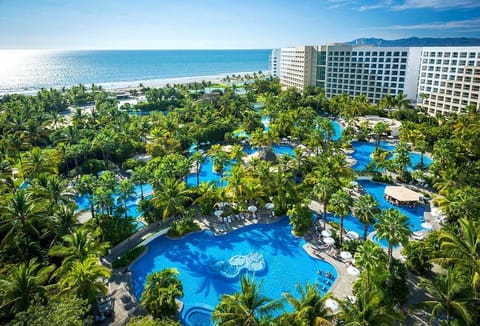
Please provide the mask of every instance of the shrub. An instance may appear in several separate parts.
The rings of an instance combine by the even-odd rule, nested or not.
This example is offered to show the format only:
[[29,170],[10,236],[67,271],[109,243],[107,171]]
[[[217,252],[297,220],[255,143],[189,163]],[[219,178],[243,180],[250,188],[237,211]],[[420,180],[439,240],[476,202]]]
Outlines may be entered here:
[[191,232],[197,231],[201,229],[200,228],[199,225],[195,222],[194,217],[195,213],[193,210],[189,210],[181,219],[176,221],[172,222],[171,227],[167,233],[168,236],[175,237],[180,237]]
[[128,266],[145,251],[146,246],[141,246],[133,248],[112,263],[112,268],[119,268]]

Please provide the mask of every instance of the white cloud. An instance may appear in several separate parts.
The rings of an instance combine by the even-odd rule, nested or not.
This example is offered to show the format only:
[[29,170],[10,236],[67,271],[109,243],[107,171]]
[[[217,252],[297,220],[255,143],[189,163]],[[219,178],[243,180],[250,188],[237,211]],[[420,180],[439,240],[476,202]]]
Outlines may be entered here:
[[435,9],[451,9],[474,8],[480,8],[480,1],[476,0],[416,0],[405,0],[405,3],[399,4],[392,6],[392,9],[397,10],[420,9],[428,8]]
[[480,30],[480,18],[473,18],[475,19],[461,20],[457,21],[437,22],[433,22],[421,24],[407,25],[394,25],[382,27],[374,27],[374,29],[382,28],[392,30],[453,30],[457,29],[472,30]]

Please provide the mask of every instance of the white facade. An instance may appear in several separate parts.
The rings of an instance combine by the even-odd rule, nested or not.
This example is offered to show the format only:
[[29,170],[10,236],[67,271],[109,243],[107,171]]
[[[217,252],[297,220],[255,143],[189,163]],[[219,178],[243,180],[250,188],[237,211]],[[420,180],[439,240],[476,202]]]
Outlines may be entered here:
[[426,108],[429,114],[456,112],[464,112],[466,106],[473,105],[480,109],[480,47],[384,47],[354,46],[343,44],[334,44],[311,47],[281,48],[281,70],[283,75],[280,80],[282,84],[289,87],[294,86],[302,91],[307,84],[324,88],[327,98],[345,93],[353,97],[363,94],[373,103],[378,103],[382,97],[388,94],[395,96],[402,92],[414,103]]
[[313,85],[315,78],[314,70],[316,61],[315,48],[312,46],[300,46],[302,47],[282,48],[281,51],[281,61],[280,82],[287,87],[295,87],[298,89],[303,90],[306,85]]
[[479,98],[480,92],[480,47],[423,47],[420,62],[420,76],[418,88],[418,92],[419,96],[418,105],[425,108],[429,114],[444,114],[452,112],[459,113],[465,112],[465,108],[470,105],[479,109],[480,102]]
[[276,78],[280,78],[281,56],[281,49],[273,49],[272,52],[270,60],[270,72],[272,77]]
[[376,103],[386,94],[397,95],[403,92],[410,100],[416,100],[416,92],[418,84],[418,64],[421,51],[417,48],[397,47],[393,48],[373,47],[353,47],[349,45],[340,44],[336,45],[319,46],[318,51],[316,81],[315,85],[324,88],[327,96],[330,97],[346,93],[352,96],[358,96],[364,94],[371,102]]

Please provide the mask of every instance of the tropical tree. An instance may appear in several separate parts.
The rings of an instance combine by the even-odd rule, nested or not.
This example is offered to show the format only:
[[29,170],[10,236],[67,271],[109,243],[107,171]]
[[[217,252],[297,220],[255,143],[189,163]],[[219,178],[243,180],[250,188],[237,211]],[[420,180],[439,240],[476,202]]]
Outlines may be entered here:
[[50,173],[54,174],[58,173],[58,169],[59,157],[57,152],[53,150],[43,150],[38,147],[34,147],[31,151],[26,153],[22,167],[24,176],[26,176],[30,178],[34,178],[38,176],[42,173]]
[[144,290],[142,294],[141,301],[142,306],[146,308],[155,318],[172,318],[176,319],[178,312],[178,306],[176,302],[176,297],[183,297],[183,287],[178,275],[179,273],[177,269],[169,268],[161,271],[152,273],[148,275]]
[[99,229],[90,232],[86,227],[80,227],[73,232],[62,237],[63,243],[54,246],[48,251],[49,255],[63,258],[62,265],[59,271],[61,273],[70,268],[74,261],[83,261],[92,256],[97,257],[105,254],[106,250],[111,246],[106,242],[100,242],[101,230]]
[[429,295],[428,299],[414,306],[414,309],[422,309],[430,312],[430,325],[436,320],[444,319],[447,326],[451,326],[453,319],[459,320],[466,325],[473,325],[472,313],[470,312],[469,305],[472,301],[471,289],[466,285],[458,274],[459,273],[448,267],[446,275],[439,275],[433,280],[422,278],[419,283],[421,288],[425,289]]
[[462,266],[471,278],[471,282],[472,288],[476,289],[480,284],[480,223],[475,221],[464,218],[460,218],[458,222],[459,229],[458,232],[451,228],[445,228],[440,231],[438,239],[440,244],[440,249],[438,253],[438,257],[431,260],[441,264],[453,264],[458,267]]
[[382,122],[377,122],[373,128],[373,131],[375,135],[375,149],[378,149],[380,145],[380,137],[381,135],[386,133],[389,131],[389,127],[386,123]]
[[131,180],[136,184],[140,186],[140,190],[141,200],[144,200],[144,194],[143,187],[146,183],[150,181],[151,176],[151,172],[147,166],[138,166],[133,172]]
[[343,237],[344,229],[343,225],[344,221],[344,217],[350,214],[353,201],[351,196],[345,191],[342,188],[332,195],[330,202],[330,206],[332,211],[335,215],[340,217],[340,248],[343,244]]
[[334,316],[330,308],[326,307],[326,302],[331,296],[330,294],[322,295],[319,291],[317,285],[311,285],[307,283],[304,288],[297,283],[297,292],[301,295],[298,299],[288,292],[283,293],[284,299],[293,307],[293,312],[287,314],[291,324],[300,325],[332,325],[332,321]]
[[355,202],[353,211],[355,215],[364,225],[364,231],[363,236],[365,242],[367,238],[368,228],[370,224],[374,223],[374,217],[379,211],[379,204],[372,195],[368,194],[362,196]]
[[410,147],[407,143],[401,142],[396,146],[396,147],[394,151],[393,158],[393,162],[396,167],[397,172],[404,177],[406,173],[406,168],[411,165],[410,152]]
[[32,240],[35,238],[38,239],[41,237],[41,228],[46,226],[46,212],[47,202],[40,200],[36,200],[28,190],[21,189],[6,197],[0,207],[0,211],[2,214],[2,218],[0,221],[0,231],[3,236],[1,243],[2,246],[6,244],[15,235],[20,234]]
[[323,220],[325,225],[327,219],[327,210],[329,201],[332,195],[337,188],[333,180],[326,176],[324,176],[319,178],[313,189],[314,194],[323,204]]
[[153,196],[152,201],[156,207],[162,211],[162,219],[164,220],[169,217],[173,217],[178,213],[183,211],[187,202],[191,200],[190,196],[190,192],[185,183],[181,180],[176,179],[172,178],[167,178],[159,183],[158,187],[155,191]]
[[118,199],[123,203],[124,213],[125,218],[129,217],[128,216],[127,202],[129,197],[135,195],[134,186],[132,182],[128,179],[123,179],[118,185],[118,191],[119,195],[120,195]]
[[381,270],[383,266],[386,266],[388,258],[382,248],[377,244],[367,239],[362,245],[358,247],[356,252],[354,256],[356,264],[362,268],[362,273],[365,274],[365,289],[368,291],[371,287],[371,283],[370,279],[372,274]]
[[206,158],[203,154],[203,153],[196,151],[190,157],[190,162],[192,162],[195,166],[196,179],[197,183],[197,187],[198,187],[200,183],[200,178],[199,180],[200,174],[200,170],[201,164],[205,162]]
[[418,139],[415,143],[415,148],[419,153],[420,151],[420,170],[424,171],[424,155],[427,150],[428,146],[428,143],[423,139]]
[[43,267],[33,258],[27,262],[23,262],[18,265],[11,267],[9,275],[4,277],[0,278],[0,286],[1,290],[0,295],[1,309],[7,311],[11,314],[26,310],[37,295],[44,297],[48,295],[48,291],[45,285],[50,275],[56,266],[52,265]]
[[94,195],[97,184],[97,178],[93,175],[87,174],[83,174],[85,175],[82,175],[76,186],[76,189],[80,196],[84,196],[87,195],[90,206],[90,210],[93,219],[95,216],[95,208]]
[[341,311],[337,314],[342,324],[346,325],[357,326],[380,325],[393,325],[397,322],[402,320],[402,316],[383,305],[384,299],[383,292],[379,290],[373,289],[369,291],[362,291],[356,294],[355,302],[348,298],[340,303],[341,307]]
[[380,213],[377,216],[377,222],[374,226],[376,230],[376,235],[378,239],[388,241],[388,264],[390,275],[393,271],[393,247],[406,244],[412,232],[408,229],[409,223],[408,217],[404,215],[397,209],[390,208],[388,209],[382,209]]
[[107,288],[104,281],[110,277],[110,270],[99,263],[98,258],[91,256],[82,261],[78,260],[74,261],[71,267],[63,276],[60,280],[59,285],[61,290],[60,294],[65,294],[76,293],[79,297],[87,300],[91,304],[96,303],[97,297],[100,294],[107,294]]
[[249,279],[247,274],[240,279],[241,291],[233,294],[223,294],[220,302],[215,308],[213,312],[213,321],[218,324],[223,325],[247,325],[251,326],[260,325],[264,321],[270,317],[272,313],[281,308],[282,304],[278,301],[273,301],[260,293],[261,285],[256,284],[254,279]]

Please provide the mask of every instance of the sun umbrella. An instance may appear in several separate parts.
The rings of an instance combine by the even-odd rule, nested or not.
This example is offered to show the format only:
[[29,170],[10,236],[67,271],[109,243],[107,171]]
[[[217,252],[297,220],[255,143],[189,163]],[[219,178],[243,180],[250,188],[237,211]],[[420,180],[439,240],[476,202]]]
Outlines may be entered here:
[[349,266],[347,269],[347,273],[353,276],[357,276],[361,273],[360,272],[357,268],[353,266]]
[[352,254],[350,252],[346,251],[343,251],[340,253],[340,257],[345,260],[348,260],[352,258]]
[[267,203],[265,206],[265,208],[270,210],[274,208],[274,204],[272,203]]
[[429,222],[425,222],[421,224],[421,226],[423,229],[430,230],[433,228],[432,224],[428,223]]
[[326,229],[322,231],[321,234],[323,237],[330,237],[332,236],[332,232],[329,230]]
[[330,298],[325,300],[325,306],[330,309],[331,309],[333,313],[337,313],[339,310],[339,306],[338,302]]
[[252,205],[253,206],[250,206],[248,207],[248,211],[252,212],[256,212],[257,211],[257,207]]
[[325,237],[324,239],[323,237],[323,242],[328,245],[332,245],[336,242],[335,241],[333,238],[329,237]]
[[353,231],[349,231],[348,233],[347,231],[347,236],[351,238],[352,239],[357,239],[359,238],[359,234],[357,232]]
[[218,217],[222,215],[223,214],[223,210],[216,210],[215,212],[214,210],[214,215]]

